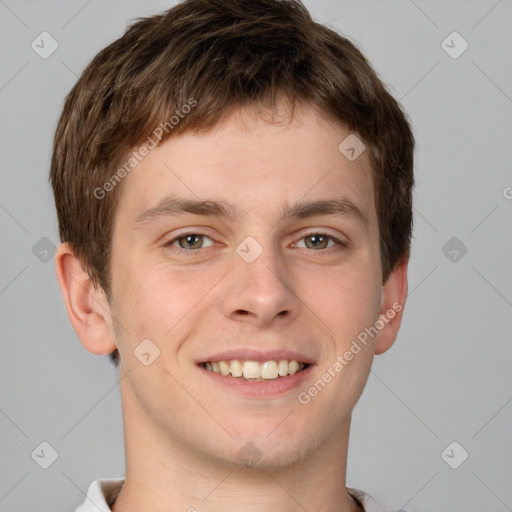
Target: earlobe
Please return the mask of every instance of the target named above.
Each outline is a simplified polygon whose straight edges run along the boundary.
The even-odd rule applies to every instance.
[[[382,354],[391,348],[397,336],[401,323],[408,291],[407,269],[408,267],[409,256],[406,256],[401,263],[397,264],[383,287],[383,292],[381,309],[379,315],[383,325],[376,338],[375,351],[376,355]]]
[[[56,275],[70,321],[84,348],[93,354],[102,355],[111,353],[117,348],[116,346],[109,305],[105,294],[102,289],[94,286],[89,276],[76,257],[68,243],[62,243],[59,247],[55,256]]]

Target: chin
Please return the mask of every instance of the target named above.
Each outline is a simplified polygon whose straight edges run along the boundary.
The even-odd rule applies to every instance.
[[[306,440],[301,437],[301,439],[294,439],[287,436],[287,438],[277,438],[272,439],[263,437],[256,437],[252,440],[243,441],[234,439],[230,446],[220,453],[212,454],[215,458],[235,468],[256,471],[275,471],[289,468],[295,464],[299,464],[309,457],[317,448],[312,439]]]

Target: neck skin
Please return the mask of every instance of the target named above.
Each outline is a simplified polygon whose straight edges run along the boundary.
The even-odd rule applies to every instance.
[[[163,432],[150,423],[144,412],[138,408],[133,396],[125,396],[130,393],[130,386],[123,386],[122,380],[123,410],[125,430],[126,470],[125,482],[119,495],[112,508],[112,512],[138,512],[143,509],[158,512],[188,511],[192,512],[237,510],[241,512],[259,512],[263,510],[277,510],[281,512],[358,512],[364,509],[346,490],[346,466],[350,421],[345,424],[310,457],[289,467],[269,470],[251,469],[218,462],[199,456],[174,440],[168,439]]]

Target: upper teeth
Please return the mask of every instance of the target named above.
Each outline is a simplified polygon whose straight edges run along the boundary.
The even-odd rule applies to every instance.
[[[247,379],[275,379],[279,377],[284,377],[288,375],[294,374],[298,371],[304,369],[306,365],[295,360],[281,360],[277,361],[273,360],[266,361],[262,363],[250,360],[244,361],[233,360],[229,361],[223,361],[209,362],[204,363],[204,369],[226,376],[230,374],[234,377],[243,377]]]

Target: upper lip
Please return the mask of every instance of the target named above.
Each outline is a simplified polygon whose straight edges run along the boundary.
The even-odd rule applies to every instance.
[[[237,360],[246,361],[253,361],[262,362],[276,360],[274,361],[285,360],[295,360],[299,362],[310,364],[314,364],[314,360],[306,355],[295,351],[283,349],[275,349],[262,351],[260,350],[249,348],[238,348],[214,353],[204,358],[198,359],[196,360],[196,364],[208,362]]]

